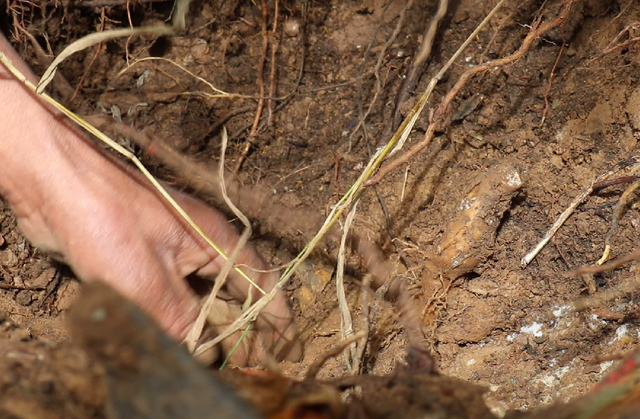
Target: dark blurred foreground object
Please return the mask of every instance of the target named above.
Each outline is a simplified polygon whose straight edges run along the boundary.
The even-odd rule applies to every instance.
[[[178,345],[170,340],[133,305],[125,301],[112,291],[96,284],[88,287],[70,316],[75,337],[85,350],[69,343],[53,344],[32,339],[28,332],[0,313],[0,419],[142,419],[239,417],[256,418],[257,414],[219,383],[221,379],[268,419],[367,419],[386,418],[494,419],[482,402],[482,389],[471,384],[435,373],[429,354],[414,347],[409,348],[406,364],[400,364],[389,375],[345,377],[324,383],[311,377],[302,381],[291,380],[273,372],[226,370],[221,374],[200,368]],[[529,412],[508,412],[506,419],[640,419],[640,348],[628,356],[591,392],[566,404],[559,403]],[[343,403],[343,391],[357,387],[349,403]]]
[[[254,405],[269,419],[423,419],[427,418],[442,419],[496,419],[486,406],[482,397],[485,389],[461,380],[436,374],[433,370],[431,356],[425,351],[411,347],[406,358],[407,365],[399,363],[393,372],[384,376],[367,375],[349,376],[324,382],[311,378],[301,381],[294,381],[270,372],[254,372],[250,374],[234,374],[230,371],[224,378],[246,399]],[[351,392],[351,400],[346,404],[341,401],[343,392],[357,388],[357,393]]]
[[[483,402],[484,389],[464,381],[440,375],[433,369],[433,361],[427,351],[414,347],[409,348],[405,364],[399,362],[393,372],[384,376],[365,375],[344,377],[323,382],[311,377],[302,381],[291,380],[273,372],[226,370],[221,373],[206,370],[194,361],[186,351],[168,337],[134,305],[105,285],[94,283],[84,285],[84,291],[69,316],[73,337],[104,370],[107,393],[106,411],[108,419],[162,419],[257,418],[261,415],[270,419],[420,419],[427,418],[450,419],[496,419]],[[590,393],[567,404],[560,403],[527,412],[508,412],[505,419],[640,419],[640,348],[629,356]],[[44,419],[57,416],[34,414],[33,408],[30,415],[12,415],[8,417]],[[343,391],[355,389],[348,403],[343,403]],[[23,411],[20,405],[13,404],[12,412]],[[0,418],[4,406],[0,397]]]
[[[394,373],[384,377],[374,376],[349,377],[334,383],[323,383],[314,379],[294,381],[270,372],[240,372],[231,369],[224,374],[224,378],[243,398],[239,397],[223,384],[214,373],[197,364],[185,350],[167,336],[137,307],[106,285],[95,282],[85,284],[79,299],[69,314],[70,329],[75,341],[105,370],[107,394],[106,414],[109,419],[159,419],[258,418],[258,414],[250,405],[254,406],[267,417],[280,419],[403,418],[417,418],[432,417],[470,419],[494,419],[482,400],[483,389],[463,381],[433,374],[432,361],[428,353],[410,349],[409,366],[399,365]],[[341,401],[342,390],[357,386],[362,388],[363,398],[345,405]]]
[[[220,382],[213,374],[197,364],[187,351],[167,336],[137,307],[108,286],[98,282],[86,283],[80,297],[69,314],[70,329],[75,340],[105,369],[108,396],[106,410],[108,419],[182,419],[235,418],[251,419],[260,417],[257,412]]]

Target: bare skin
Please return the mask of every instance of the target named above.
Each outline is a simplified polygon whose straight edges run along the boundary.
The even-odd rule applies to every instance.
[[[20,229],[35,246],[61,257],[81,279],[87,281],[100,280],[106,282],[147,311],[174,338],[183,339],[196,317],[199,309],[199,301],[187,285],[185,277],[193,273],[208,277],[215,276],[225,261],[177,215],[148,183],[132,170],[100,152],[66,119],[47,107],[0,65],[0,111],[3,126],[0,139],[0,193],[13,209]],[[281,352],[288,347],[287,359],[296,360],[301,357],[301,346],[295,342],[296,332],[286,298],[281,293],[266,308],[258,326],[261,337],[259,351]],[[199,201],[172,190],[172,195],[214,241],[229,254],[239,239],[237,234],[222,215]],[[228,279],[227,290],[230,296],[239,302],[245,301],[250,288],[249,283],[235,274]],[[264,271],[269,267],[252,248],[245,248],[237,262]],[[278,277],[277,273],[260,273],[247,268],[247,273],[266,291],[272,289]],[[0,49],[26,74],[31,74],[4,37],[0,36]],[[250,355],[243,349],[234,358],[235,363],[244,364]],[[253,290],[254,301],[260,296]]]

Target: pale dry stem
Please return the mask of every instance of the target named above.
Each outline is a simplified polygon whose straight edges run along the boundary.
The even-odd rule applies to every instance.
[[[357,207],[359,199],[353,205],[346,218],[343,228],[343,234],[341,239],[338,257],[336,275],[336,289],[338,302],[341,318],[341,335],[343,340],[348,338],[354,334],[353,322],[346,297],[344,282],[344,271],[346,260],[346,255],[347,241],[350,229],[357,212]],[[356,356],[356,346],[354,341],[348,348],[345,348],[345,361],[349,370],[353,371],[355,367],[354,360]]]
[[[409,0],[403,8],[400,14],[393,33],[385,43],[378,55],[376,63],[372,72],[376,80],[376,86],[374,94],[367,107],[367,111],[363,113],[361,100],[359,104],[360,117],[357,125],[353,130],[349,137],[349,144],[351,144],[354,135],[362,128],[365,138],[367,137],[366,120],[371,112],[382,90],[383,86],[380,75],[380,70],[386,56],[388,48],[393,44],[403,27],[407,12],[412,6],[415,0]],[[377,29],[365,52],[362,64],[361,72],[364,70],[368,54],[375,39],[378,30]],[[358,92],[361,93],[362,87],[362,81],[364,78],[364,74],[362,74],[358,81]],[[391,3],[390,1],[384,10],[389,7]],[[384,19],[384,11],[381,18]]]
[[[226,92],[220,89],[207,80],[195,74],[183,66],[170,59],[159,57],[145,57],[134,61],[118,73],[117,77],[119,77],[138,64],[147,61],[161,61],[166,62],[178,68],[182,71],[201,82],[211,89],[214,93],[214,94],[202,92],[191,92],[192,95],[198,93],[210,98],[253,98],[250,96]]]
[[[213,288],[202,307],[198,316],[185,339],[185,342],[190,352],[194,352],[198,341],[202,333],[206,320],[210,314],[212,306],[216,299],[218,293],[226,281],[227,278],[236,261],[251,235],[252,231],[251,224],[247,218],[234,204],[228,197],[224,180],[224,164],[227,145],[227,132],[223,127],[222,138],[222,142],[220,156],[219,172],[218,174],[221,193],[227,205],[232,211],[242,222],[245,227],[234,249],[228,258],[223,267],[215,279]],[[251,293],[250,291],[247,298],[250,298]]]
[[[355,374],[362,374],[364,357],[366,349],[371,326],[370,321],[370,309],[369,298],[371,282],[371,274],[366,274],[364,277],[361,288],[360,299],[362,310],[362,318],[361,333],[363,333],[365,338],[357,347],[355,356],[353,359],[353,367],[352,372]]]
[[[630,171],[634,172],[640,169],[639,157],[633,157],[630,162],[636,164],[629,164],[629,162],[623,162],[616,165],[609,170],[595,177],[590,184],[586,187],[574,198],[569,206],[563,211],[536,246],[523,257],[520,262],[523,267],[526,267],[546,245],[559,229],[575,210],[593,191],[596,184],[605,180],[618,173],[626,167],[631,166]],[[588,273],[587,270],[581,273]]]
[[[403,82],[397,96],[393,118],[393,130],[398,126],[401,118],[400,109],[400,105],[409,97],[409,92],[413,91],[419,80],[426,66],[427,61],[431,54],[433,45],[439,24],[445,15],[448,9],[448,4],[449,0],[440,0],[436,13],[427,27],[423,37],[423,40],[417,53],[408,69],[406,77]]]

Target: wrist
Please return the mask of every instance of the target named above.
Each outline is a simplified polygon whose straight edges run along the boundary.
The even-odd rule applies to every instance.
[[[55,161],[60,154],[58,129],[55,116],[43,102],[21,82],[16,79],[3,64],[0,64],[0,113],[3,123],[2,136],[0,140],[0,194],[16,209],[34,205],[35,197],[41,195],[38,179],[48,170],[49,161]],[[28,79],[34,82],[36,78],[26,65],[20,58],[4,36],[0,32],[0,53],[4,54]]]
[[[14,209],[18,216],[29,214],[42,205],[53,184],[65,183],[62,179],[80,171],[96,170],[105,165],[99,160],[104,160],[95,149],[78,131],[69,120],[39,97],[11,74],[4,65],[0,64],[0,112],[3,124],[0,140],[0,193]],[[0,51],[30,80],[34,83],[36,78],[10,45],[4,36],[0,32]],[[84,158],[94,161],[83,165]]]
[[[4,78],[0,68],[0,112],[4,125],[0,139],[0,194],[13,208],[18,218],[29,216],[41,209],[51,195],[59,196],[64,190],[70,179],[91,172],[97,173],[106,168],[106,160],[74,126],[72,122],[62,116],[51,111],[49,107],[17,80]]]
[[[0,193],[6,201],[10,204],[18,218],[29,216],[43,207],[48,196],[57,185],[61,186],[70,175],[74,166],[73,159],[82,160],[82,148],[87,146],[80,141],[79,134],[74,132],[67,125],[54,120],[33,118],[29,122],[21,121],[6,127],[0,148]]]

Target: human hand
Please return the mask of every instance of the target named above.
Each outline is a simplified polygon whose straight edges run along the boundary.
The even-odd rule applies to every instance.
[[[122,164],[104,155],[88,142],[69,122],[46,107],[2,68],[0,72],[0,109],[6,122],[3,140],[0,144],[0,191],[13,208],[21,230],[34,245],[55,254],[71,267],[80,279],[88,281],[99,280],[106,282],[147,311],[174,338],[183,339],[200,310],[198,300],[184,279],[192,274],[210,277],[219,271],[224,261],[164,200],[144,179]],[[285,296],[280,293],[264,310],[256,323],[260,337],[251,348],[242,347],[232,360],[243,364],[256,354],[271,351],[296,361],[302,354]],[[222,215],[198,201],[181,193],[170,191],[175,199],[212,239],[227,253],[231,253],[238,240],[237,234]],[[271,291],[277,280],[278,274],[264,272],[268,267],[251,247],[246,247],[236,263],[248,266],[245,270],[264,291]],[[250,291],[254,302],[259,296],[257,290],[251,291],[248,282],[232,272],[227,282],[227,291],[232,298],[242,304]]]

